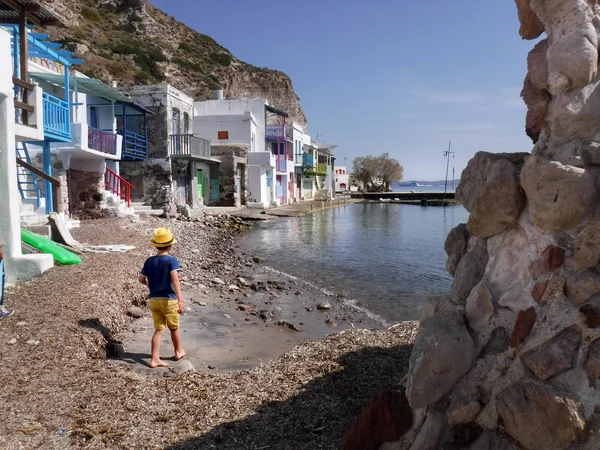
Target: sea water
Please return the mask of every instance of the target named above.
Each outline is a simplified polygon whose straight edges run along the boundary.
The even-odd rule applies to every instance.
[[[449,231],[458,224],[467,220],[468,212],[461,206],[439,207],[385,203],[365,203],[348,205],[300,217],[283,218],[259,223],[241,237],[240,244],[242,249],[264,258],[266,265],[294,276],[334,293],[356,301],[361,305],[390,322],[420,319],[423,300],[428,297],[450,293],[452,280],[445,269],[446,255],[444,249],[444,242]]]

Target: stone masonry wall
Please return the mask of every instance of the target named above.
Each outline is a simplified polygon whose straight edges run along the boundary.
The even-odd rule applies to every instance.
[[[96,172],[81,171],[73,169],[69,169],[67,175],[69,190],[69,199],[73,216],[77,218],[92,217],[96,217],[98,212],[102,209],[102,203],[104,199],[104,174]]]
[[[219,171],[219,201],[221,206],[234,206],[238,207],[246,203],[246,194],[248,173],[247,154],[248,150],[247,146],[237,145],[213,145],[211,148],[211,154],[220,158]],[[238,170],[241,178],[240,196],[236,197]]]
[[[528,56],[528,71],[522,95],[528,107],[525,130],[535,143],[532,154],[514,153],[499,154],[477,153],[463,172],[456,196],[470,213],[469,221],[454,228],[446,239],[447,269],[454,278],[451,297],[427,301],[401,394],[412,409],[413,425],[396,443],[377,442],[380,449],[490,449],[591,450],[600,448],[600,157],[600,77],[598,73],[598,47],[600,32],[600,6],[596,0],[516,0],[523,38],[535,39],[545,32],[547,37],[536,45]]]

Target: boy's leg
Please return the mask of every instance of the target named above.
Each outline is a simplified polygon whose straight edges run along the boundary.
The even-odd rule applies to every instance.
[[[149,308],[152,313],[155,330],[151,343],[151,358],[150,367],[152,368],[169,366],[168,364],[160,359],[160,347],[162,338],[164,334],[165,324],[166,320],[164,306],[165,308],[164,299],[151,299],[149,303]]]
[[[178,303],[175,301],[169,301],[167,308],[166,314],[167,326],[171,332],[171,337],[174,349],[175,355],[175,359],[178,360],[184,357],[186,353],[181,344],[181,339],[179,330],[180,322],[179,324]]]
[[[152,338],[151,345],[151,358],[150,367],[152,368],[161,367],[165,367],[169,364],[160,359],[160,348],[161,342],[164,332],[164,328],[159,330],[155,330],[155,332]]]
[[[179,329],[174,329],[176,330],[171,330],[171,337],[173,344],[175,355],[175,360],[179,360],[184,357],[186,353],[184,349],[183,349],[181,345],[181,341]]]

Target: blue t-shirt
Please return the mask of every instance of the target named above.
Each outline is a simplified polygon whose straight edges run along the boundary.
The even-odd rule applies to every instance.
[[[178,261],[175,257],[168,255],[156,255],[147,259],[140,274],[147,278],[150,294],[149,298],[164,298],[177,299],[171,280],[171,272],[180,270],[180,266]]]

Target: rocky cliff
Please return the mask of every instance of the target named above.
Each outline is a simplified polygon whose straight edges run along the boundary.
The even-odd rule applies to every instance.
[[[598,74],[600,25],[600,7],[597,0],[516,0],[523,38],[534,39],[547,34],[530,52],[523,94],[529,109],[526,128],[535,143],[532,153],[476,154],[462,174],[456,196],[470,213],[469,221],[453,229],[446,240],[447,269],[454,278],[451,297],[427,303],[412,353],[407,378],[397,392],[413,410],[408,431],[394,443],[384,443],[380,436],[371,436],[377,448],[391,450],[455,449],[482,450],[536,449],[543,450],[592,450],[600,448],[600,205],[600,78]],[[390,408],[383,403],[379,407],[385,411]]]
[[[78,68],[83,72],[106,82],[115,80],[122,85],[168,82],[199,100],[210,98],[212,89],[223,89],[227,98],[264,97],[273,105],[287,111],[294,121],[305,124],[306,119],[289,77],[282,72],[254,66],[238,59],[212,39],[193,30],[151,5],[145,0],[43,0],[46,6],[55,11],[65,21],[66,27],[52,27],[46,30],[53,39],[61,42],[86,62]]]

